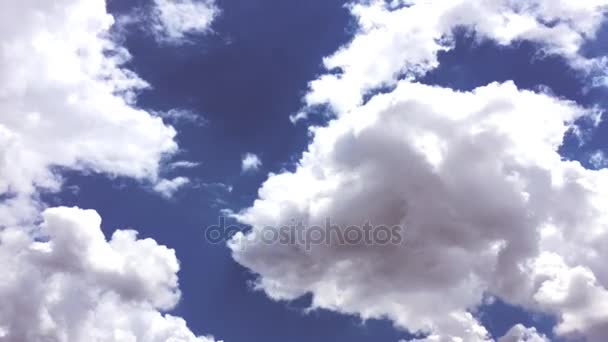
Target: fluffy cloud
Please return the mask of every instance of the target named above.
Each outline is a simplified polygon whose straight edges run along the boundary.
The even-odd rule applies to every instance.
[[[394,85],[401,76],[416,78],[438,65],[437,55],[439,51],[452,49],[454,43],[452,37],[453,29],[464,28],[476,34],[479,39],[491,39],[502,45],[508,45],[517,41],[526,40],[538,43],[544,53],[559,54],[568,59],[575,68],[591,72],[606,64],[603,59],[587,60],[577,53],[585,40],[593,38],[602,21],[608,0],[594,0],[579,2],[564,0],[492,0],[472,1],[468,0],[438,1],[414,0],[410,1],[393,1],[391,6],[385,1],[375,1],[353,4],[350,9],[358,21],[359,29],[352,42],[324,59],[325,68],[333,72],[321,76],[310,83],[310,90],[304,99],[308,105],[329,103],[338,114],[346,112],[361,103],[363,95],[377,87]]]
[[[246,172],[253,171],[257,170],[262,164],[260,158],[256,155],[252,153],[246,153],[243,157],[241,162],[241,166],[242,172]]]
[[[561,319],[555,330],[560,335],[575,337],[585,336],[588,341],[602,341],[608,333],[608,292],[605,286],[606,282],[599,282],[596,276],[602,277],[599,267],[592,270],[590,265],[572,267],[567,265],[563,257],[555,252],[543,252],[535,262],[532,280],[539,285],[532,298],[542,310],[558,314]],[[605,257],[606,250],[596,250],[584,245],[582,252],[587,253],[595,253]],[[606,241],[606,237],[602,236],[601,240]]]
[[[177,43],[182,43],[186,41],[188,35],[205,33],[209,31],[212,22],[218,16],[220,11],[213,0],[154,0],[155,6],[153,10],[154,29],[158,40],[162,42]]]
[[[430,334],[426,341],[451,341],[458,338],[468,341],[488,341],[491,337],[469,312],[481,304],[484,293],[495,294],[510,303],[558,315],[562,321],[555,332],[565,335],[581,333],[598,342],[607,334],[604,301],[608,276],[602,263],[608,251],[604,246],[608,238],[608,171],[585,170],[578,162],[563,161],[557,150],[575,120],[596,114],[571,102],[540,93],[517,89],[511,82],[487,85],[470,92],[461,92],[401,80],[394,91],[375,96],[367,103],[332,121],[325,127],[313,129],[314,138],[295,171],[270,176],[259,191],[259,200],[237,215],[239,219],[254,228],[248,235],[237,235],[230,243],[235,260],[260,274],[257,286],[274,299],[293,299],[309,292],[313,294],[313,306],[359,315],[364,318],[389,317],[400,327]],[[297,245],[268,245],[257,242],[263,227],[288,225],[292,220],[303,221],[305,226],[321,225],[327,217],[340,226],[360,225],[369,220],[376,224],[405,226],[405,244],[388,246],[322,244],[309,249]],[[563,257],[562,264],[545,256],[556,253]]]
[[[453,48],[453,30],[462,26],[481,39],[491,39],[504,46],[524,39],[537,43],[540,53],[560,54],[582,73],[590,73],[602,60],[588,60],[578,53],[583,42],[594,37],[603,20],[606,1],[468,1],[455,1],[374,1],[350,6],[360,26],[353,40],[323,61],[330,72],[311,82],[306,105],[329,104],[338,116],[325,127],[312,127],[313,139],[294,171],[269,176],[253,205],[236,215],[239,220],[254,227],[248,234],[238,234],[228,243],[236,260],[260,275],[256,286],[275,300],[290,300],[311,292],[313,296],[312,306],[359,315],[364,319],[387,317],[403,328],[427,334],[423,341],[489,341],[494,339],[472,314],[482,302],[484,294],[495,295],[512,304],[554,315],[560,319],[554,333],[566,337],[584,336],[591,342],[599,342],[608,334],[607,297],[608,273],[602,263],[608,255],[608,170],[587,170],[577,162],[563,160],[558,151],[565,135],[578,119],[596,120],[598,113],[550,94],[517,89],[512,82],[490,84],[467,93],[415,83],[415,78],[438,66],[437,52]],[[270,227],[280,227],[301,220],[306,227],[323,224],[328,217],[341,228],[368,223],[405,226],[405,244],[391,246],[323,244],[308,249],[295,243],[267,245],[258,236]],[[535,329],[516,325],[499,341],[546,341]],[[366,104],[361,101],[366,93],[383,86],[396,86],[391,92],[372,96]]]
[[[17,4],[4,2],[0,6],[0,102],[0,193],[25,198],[34,194],[37,188],[56,190],[60,187],[61,178],[55,170],[63,168],[92,171],[156,181],[161,158],[176,151],[175,130],[147,112],[133,105],[136,93],[147,85],[132,72],[120,66],[130,58],[128,52],[111,40],[108,31],[113,22],[112,16],[106,13],[105,2],[101,0],[65,0],[49,2],[29,0]],[[19,222],[19,218],[2,216],[3,224]]]
[[[54,208],[43,211],[41,231],[36,226],[45,205],[39,199],[39,190],[56,191],[62,188],[61,170],[67,169],[134,178],[155,184],[164,184],[158,173],[162,159],[176,151],[175,130],[157,117],[135,106],[135,96],[148,84],[122,66],[129,58],[128,52],[114,42],[108,32],[113,23],[113,17],[106,12],[106,3],[102,0],[64,0],[50,1],[26,0],[17,2],[0,2],[0,276],[0,341],[141,341],[210,342],[211,338],[197,337],[188,329],[183,319],[163,313],[175,306],[180,297],[177,278],[178,264],[174,252],[150,239],[138,240],[134,231],[118,231],[107,242],[100,229],[100,217],[94,212],[71,208]]]
[[[7,229],[0,232],[0,276],[3,280],[0,286],[0,326],[1,330],[0,341],[71,341],[212,342],[212,338],[196,337],[187,327],[183,319],[162,312],[175,306],[180,296],[176,274],[179,267],[174,251],[158,244],[152,239],[137,239],[137,232],[130,230],[117,230],[107,242],[100,228],[101,219],[95,211],[61,207],[46,210],[43,214],[43,221],[40,232],[45,238],[34,239],[21,229]]]

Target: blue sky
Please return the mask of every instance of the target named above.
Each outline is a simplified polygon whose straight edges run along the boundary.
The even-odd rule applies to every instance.
[[[21,113],[28,121],[33,112],[68,124],[36,131],[1,116],[0,127],[19,136],[38,134],[13,146],[6,142],[6,163],[25,163],[14,172],[0,170],[1,229],[26,231],[33,241],[70,241],[81,236],[77,232],[62,240],[56,221],[68,226],[73,213],[43,210],[54,206],[94,209],[102,219],[101,229],[108,240],[117,229],[136,229],[139,239],[149,238],[176,251],[167,261],[179,260],[179,286],[161,277],[158,293],[182,293],[166,306],[155,294],[141,302],[143,307],[185,319],[189,335],[175,341],[194,342],[196,336],[211,335],[226,342],[337,342],[458,341],[538,342],[586,340],[596,342],[608,333],[608,278],[601,266],[608,234],[606,202],[608,131],[605,121],[592,121],[606,110],[605,56],[608,52],[602,0],[578,10],[564,1],[525,0],[526,5],[512,13],[536,20],[533,28],[506,38],[497,27],[485,28],[483,18],[510,12],[512,5],[479,7],[479,18],[465,9],[459,22],[439,35],[450,42],[435,51],[426,34],[424,20],[410,25],[423,31],[399,42],[400,27],[407,27],[407,10],[417,11],[423,1],[392,6],[385,2],[222,0],[197,2],[217,11],[208,22],[194,21],[200,26],[181,28],[185,36],[172,36],[159,11],[165,0],[65,0],[66,9],[83,18],[70,4],[83,4],[92,18],[84,32],[101,21],[100,2],[117,23],[98,30],[112,37],[114,53],[123,47],[132,57],[112,70],[131,70],[150,87],[121,89],[119,81],[98,71],[83,74],[91,88],[121,99],[119,107],[101,106],[94,94],[73,95],[94,99],[73,112],[47,98],[9,87],[16,72],[0,83],[20,104],[0,98],[0,109]],[[252,235],[263,226],[302,216],[315,223],[317,210],[345,222],[365,218],[392,225],[393,214],[382,209],[406,200],[413,222],[402,215],[396,221],[412,223],[412,243],[430,246],[428,264],[395,250],[320,248],[305,256],[284,246],[238,245],[205,241],[205,230],[229,212],[236,214],[227,220]],[[9,234],[0,236],[0,257],[26,269],[44,267],[34,278],[16,276],[7,287],[37,282],[45,294],[48,279],[78,279],[78,286],[62,286],[59,309],[43,300],[31,306],[55,313],[77,307],[99,316],[105,293],[118,293],[118,306],[137,319],[136,303],[148,287],[124,280],[131,292],[95,284],[98,274],[39,266],[8,247]],[[10,318],[27,310],[16,304],[0,313],[0,341],[83,340],[120,341],[122,337],[90,337],[78,329],[105,331],[94,323],[57,319],[65,334],[40,328],[40,332],[26,333]],[[401,157],[426,136],[414,137],[410,146],[400,141],[427,129],[443,142],[445,167],[434,165],[428,149],[428,163]],[[45,67],[38,86],[24,86],[56,98],[78,93],[83,84],[59,81]],[[487,141],[472,135],[469,146],[447,132],[470,132],[457,121],[475,111],[492,119],[471,119],[471,131],[487,129]],[[34,53],[29,70],[35,70],[39,60],[52,60],[61,45]],[[60,37],[81,22],[68,20],[55,32],[52,24],[39,30]],[[165,194],[157,186],[178,176],[189,182]],[[136,278],[143,284],[156,284],[154,267],[142,261],[149,268]],[[243,171],[242,160],[250,152],[260,159],[259,167]],[[94,56],[111,56],[92,38],[86,41]],[[515,170],[520,183],[488,166],[503,162],[501,170]],[[0,24],[10,41],[24,42],[31,37],[17,34]],[[0,73],[22,63],[0,56]],[[65,266],[70,258],[86,260],[87,256],[61,254],[48,247]],[[124,125],[107,113],[120,110],[133,119]],[[170,337],[144,337],[133,328],[134,341],[165,341]],[[53,10],[31,0],[34,9],[54,20]],[[91,289],[90,302],[81,305],[77,288]],[[361,49],[351,48],[368,33],[378,34]],[[112,80],[113,91],[98,87],[104,76]],[[436,175],[449,190],[434,193]],[[532,199],[522,207],[513,189]],[[569,34],[580,34],[585,42],[561,40]],[[430,8],[440,16],[460,9]],[[347,51],[335,63],[327,60],[338,51]],[[189,161],[192,167],[171,167],[175,161]],[[61,75],[71,67],[49,64]],[[588,16],[591,28],[573,23]],[[145,256],[127,255],[125,260],[152,260]],[[461,331],[453,325],[464,320],[471,325]],[[324,76],[340,78],[323,88]],[[307,117],[296,122],[289,119],[304,111]],[[418,53],[432,55],[436,62],[418,58]],[[564,23],[569,31],[548,32]],[[471,326],[482,327],[487,332],[471,333]],[[563,298],[583,298],[578,306]],[[0,300],[10,295],[0,285]],[[506,23],[507,31],[522,22]],[[388,78],[381,71],[396,68]],[[596,240],[582,238],[589,230]],[[95,270],[94,261],[81,267]],[[452,267],[440,262],[454,259]],[[81,111],[92,115],[81,120]],[[359,85],[360,76],[370,84]],[[145,117],[132,111],[142,109]]]

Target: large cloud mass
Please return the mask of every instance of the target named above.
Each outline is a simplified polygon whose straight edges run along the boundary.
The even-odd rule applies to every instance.
[[[482,36],[506,45],[518,40],[532,40],[547,52],[563,55],[577,67],[586,63],[577,51],[585,39],[592,37],[602,22],[604,2],[596,1],[576,3],[568,1],[413,1],[407,6],[392,10],[384,1],[352,7],[362,27],[352,42],[325,60],[328,69],[339,69],[312,82],[307,104],[330,103],[338,116],[325,127],[312,129],[313,140],[294,171],[271,175],[259,191],[259,200],[236,216],[254,228],[247,235],[239,234],[229,242],[236,260],[259,274],[257,286],[274,299],[293,299],[312,292],[314,306],[372,318],[388,317],[401,327],[426,334],[424,341],[488,341],[494,339],[473,315],[485,295],[495,295],[512,304],[554,315],[560,319],[554,333],[564,336],[586,336],[590,342],[601,342],[608,333],[608,273],[601,263],[608,255],[608,170],[587,170],[577,162],[563,160],[558,151],[567,132],[576,131],[575,120],[597,120],[597,111],[545,93],[519,89],[511,82],[493,83],[466,93],[413,82],[411,78],[437,65],[437,51],[449,48],[441,39],[448,39],[453,28],[463,24]],[[367,223],[405,226],[405,243],[393,246],[320,244],[308,249],[298,245],[265,245],[259,237],[269,226],[278,227],[302,220],[306,226],[322,225],[326,218],[343,227]],[[499,341],[542,341],[547,339],[530,328],[516,326]],[[395,85],[395,90],[373,96],[365,105],[360,102],[363,94],[382,85]],[[410,79],[397,81],[404,72]]]

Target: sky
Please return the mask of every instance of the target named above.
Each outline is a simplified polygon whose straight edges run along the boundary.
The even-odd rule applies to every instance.
[[[608,270],[603,266],[608,253],[608,124],[604,121],[608,94],[608,1],[529,0],[435,1],[427,0],[309,1],[231,0],[26,0],[0,3],[0,280],[0,341],[264,342],[491,342],[605,341],[608,334]],[[300,222],[309,234],[329,220],[342,232],[366,224],[399,228],[399,243],[358,242],[264,241],[266,234]],[[220,226],[218,239],[210,238],[209,229]]]

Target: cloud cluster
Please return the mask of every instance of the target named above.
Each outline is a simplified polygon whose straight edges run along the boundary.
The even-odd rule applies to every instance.
[[[547,339],[530,328],[514,326],[505,337],[491,336],[473,315],[487,293],[512,304],[558,317],[555,334],[566,337],[584,336],[591,342],[601,342],[608,333],[607,297],[608,273],[601,263],[608,255],[608,169],[587,170],[577,162],[563,160],[558,151],[567,132],[576,130],[576,120],[596,121],[598,112],[546,93],[518,89],[512,82],[494,83],[466,92],[417,83],[412,79],[437,66],[437,52],[452,47],[451,31],[464,26],[481,37],[506,45],[526,39],[537,43],[542,52],[562,55],[576,67],[585,59],[577,53],[584,40],[593,37],[603,19],[604,1],[583,2],[530,0],[526,1],[408,1],[407,6],[390,6],[381,1],[352,6],[361,28],[352,41],[324,61],[331,72],[312,82],[306,99],[309,105],[329,103],[338,116],[325,127],[312,127],[313,139],[294,171],[269,175],[253,205],[236,215],[241,222],[252,225],[252,232],[236,235],[229,243],[235,260],[259,274],[257,286],[275,300],[289,300],[312,292],[312,306],[373,318],[388,317],[400,327],[427,335],[422,341],[543,341]],[[310,250],[298,245],[263,245],[255,237],[265,227],[279,227],[296,220],[309,227],[322,223],[327,218],[344,227],[366,223],[406,226],[405,244],[388,246],[316,245]],[[366,92],[389,84],[395,89],[373,96],[363,105],[362,98]]]
[[[158,244],[152,239],[137,239],[137,232],[130,230],[117,230],[107,242],[100,228],[101,219],[95,211],[75,208],[59,207],[45,210],[43,214],[42,233],[46,241],[34,239],[23,230],[10,228],[0,232],[0,302],[0,341],[71,341],[206,342],[215,341],[210,337],[197,337],[187,327],[183,319],[159,312],[174,307],[179,298],[177,274],[179,267],[174,251]]]
[[[176,151],[175,130],[157,117],[135,106],[136,94],[148,84],[123,66],[129,58],[128,51],[114,41],[108,32],[114,21],[103,0],[60,0],[54,1],[26,0],[17,2],[0,1],[0,279],[0,341],[192,341],[207,342],[212,339],[195,336],[186,326],[184,320],[162,313],[173,308],[179,298],[177,277],[178,263],[173,252],[150,239],[138,240],[134,231],[117,231],[110,241],[106,241],[100,229],[100,219],[95,212],[64,208],[46,209],[43,214],[42,237],[37,223],[45,206],[39,199],[40,191],[59,191],[62,184],[61,171],[65,169],[133,178],[157,185],[159,191],[167,193],[186,183],[183,177],[164,182],[159,175],[161,161]]]

